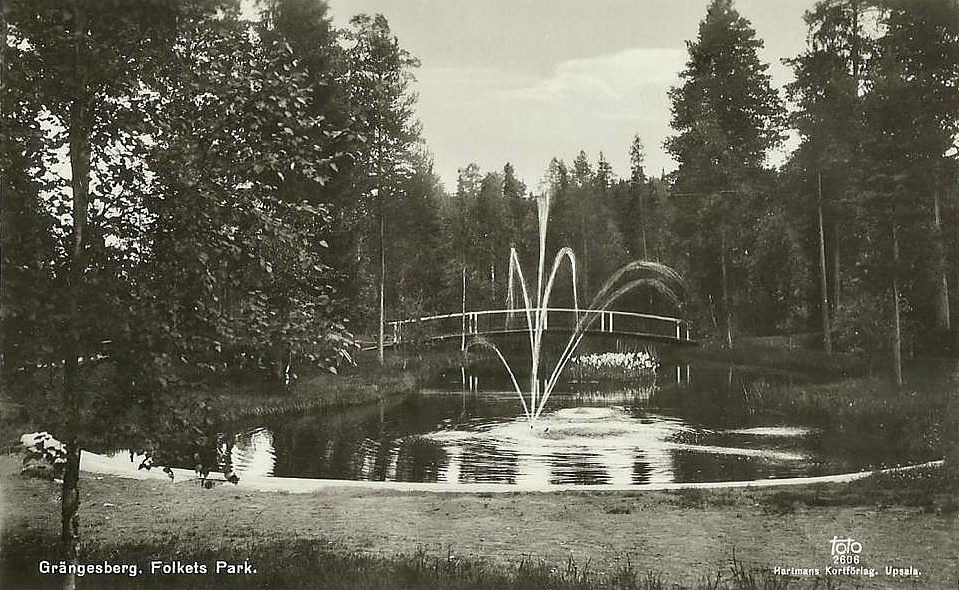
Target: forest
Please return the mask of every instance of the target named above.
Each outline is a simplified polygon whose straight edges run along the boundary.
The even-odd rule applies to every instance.
[[[233,0],[41,1],[4,3],[2,69],[2,369],[8,385],[42,367],[62,364],[67,391],[80,389],[82,359],[113,358],[124,389],[132,393],[217,378],[258,357],[283,354],[332,371],[351,360],[358,340],[374,338],[383,321],[460,310],[504,307],[511,245],[532,264],[536,238],[535,195],[551,194],[550,249],[572,246],[580,269],[577,286],[586,299],[621,264],[641,258],[666,263],[687,277],[687,298],[680,311],[646,293],[620,303],[627,311],[674,312],[690,319],[696,338],[733,347],[740,337],[809,333],[828,351],[863,353],[889,358],[955,350],[959,305],[959,7],[951,0],[822,0],[806,13],[807,45],[802,54],[783,57],[796,77],[781,93],[757,53],[764,43],[730,0],[712,0],[688,49],[688,60],[670,96],[673,133],[664,146],[678,166],[669,174],[645,169],[643,137],[608,150],[629,150],[629,177],[616,176],[602,153],[545,163],[542,179],[518,179],[505,153],[501,170],[485,170],[464,161],[455,188],[441,185],[415,115],[417,58],[403,48],[384,16],[357,15],[343,30],[333,27],[325,0],[263,0],[253,19]],[[766,157],[792,133],[800,141],[783,165],[773,168]]]

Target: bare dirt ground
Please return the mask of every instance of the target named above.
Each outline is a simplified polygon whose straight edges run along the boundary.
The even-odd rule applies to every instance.
[[[776,490],[755,489],[675,492],[543,493],[475,494],[375,491],[353,488],[337,488],[310,494],[247,491],[225,484],[206,491],[193,482],[142,481],[82,473],[81,478],[81,524],[84,541],[109,546],[172,538],[185,546],[214,548],[229,544],[300,538],[378,554],[410,554],[419,549],[444,555],[515,563],[525,557],[548,560],[562,566],[569,557],[597,572],[613,571],[627,559],[639,570],[660,572],[667,581],[691,584],[730,568],[733,558],[753,568],[819,568],[825,577],[830,558],[830,539],[849,537],[862,544],[861,566],[877,569],[874,579],[857,575],[828,575],[843,588],[956,588],[959,580],[959,521],[955,514],[941,515],[903,506],[778,507],[769,501]],[[58,484],[20,477],[17,458],[3,455],[0,459],[0,535],[42,531],[54,537],[59,529]],[[885,574],[885,567],[917,567],[920,577],[892,577]],[[813,581],[800,577],[796,580],[801,587]]]

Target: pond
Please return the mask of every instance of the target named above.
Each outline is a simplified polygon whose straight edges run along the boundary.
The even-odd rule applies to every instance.
[[[370,407],[307,413],[236,425],[227,456],[238,476],[254,476],[416,482],[492,483],[531,488],[585,484],[628,486],[656,483],[736,481],[835,474],[926,458],[906,457],[892,443],[864,445],[853,436],[845,437],[824,431],[822,425],[798,423],[785,417],[761,416],[750,411],[749,394],[768,386],[806,378],[796,375],[769,373],[706,364],[659,367],[655,379],[620,384],[566,383],[552,393],[546,409],[531,429],[519,399],[502,378],[459,370],[447,372],[440,381],[415,396]]]

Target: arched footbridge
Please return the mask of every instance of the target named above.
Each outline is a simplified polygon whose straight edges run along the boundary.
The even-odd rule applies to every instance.
[[[415,342],[451,340],[474,336],[489,336],[513,334],[528,334],[527,320],[526,309],[502,309],[498,310],[471,311],[392,321],[386,325],[384,346]],[[579,321],[588,316],[593,319],[584,333],[585,337],[602,335],[684,345],[693,345],[697,343],[691,339],[687,322],[681,318],[612,310],[598,310],[562,308],[546,308],[545,333],[573,333]]]

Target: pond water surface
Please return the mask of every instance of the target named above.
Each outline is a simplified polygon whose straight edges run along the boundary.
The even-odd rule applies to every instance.
[[[493,483],[523,487],[580,484],[640,485],[653,483],[737,481],[844,473],[925,458],[903,456],[893,445],[871,444],[825,432],[821,425],[800,423],[781,417],[761,417],[750,411],[749,397],[767,386],[803,378],[792,375],[768,374],[707,365],[661,367],[655,378],[620,384],[568,383],[552,393],[544,412],[531,428],[524,415],[520,400],[502,379],[452,370],[433,387],[406,399],[332,412],[313,412],[238,425],[227,456],[238,475],[385,481],[468,483]]]

